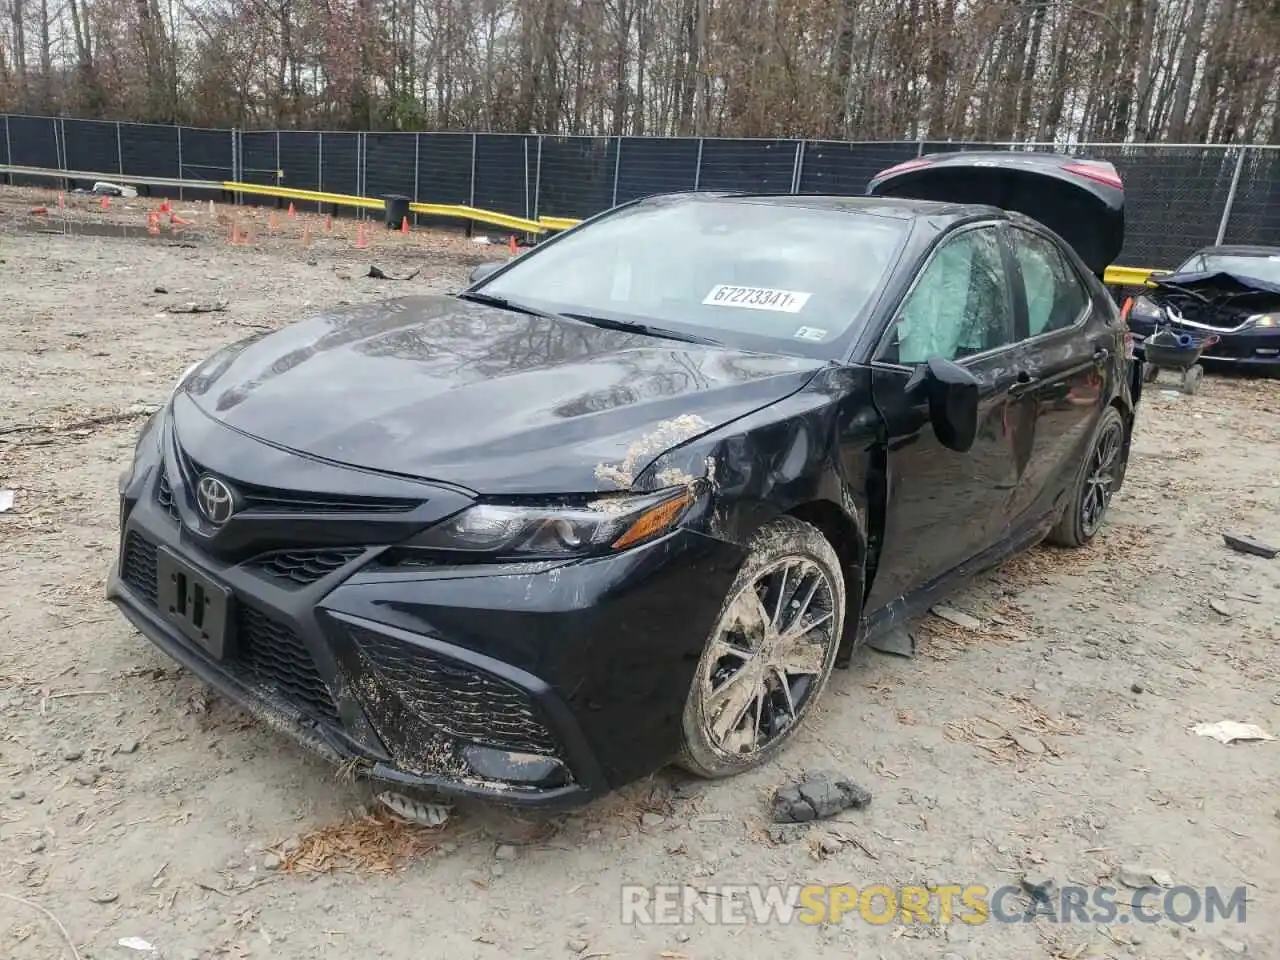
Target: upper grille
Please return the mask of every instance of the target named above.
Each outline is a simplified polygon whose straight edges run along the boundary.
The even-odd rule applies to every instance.
[[[276,580],[289,587],[309,585],[357,558],[364,552],[362,547],[349,547],[318,550],[300,550],[282,551],[266,554],[249,561],[249,567]]]
[[[522,690],[491,675],[453,661],[448,661],[420,648],[359,627],[347,625],[367,665],[400,697],[405,706],[431,725],[458,739],[511,751],[539,754],[557,754],[555,738],[539,718],[536,707]]]
[[[229,477],[225,478],[239,493],[242,504],[241,511],[256,511],[278,513],[389,513],[406,512],[419,506],[421,501],[412,499],[337,495],[278,489],[248,484]],[[215,473],[183,454],[187,474],[193,478],[207,472]]]
[[[340,722],[335,704],[309,652],[298,636],[287,626],[245,604],[239,604],[236,616],[237,663],[251,676],[275,686],[285,697],[316,718],[336,725]]]
[[[157,598],[157,555],[155,545],[135,532],[131,532],[126,536],[121,565],[121,577],[133,591],[154,606]]]
[[[173,491],[165,468],[162,464],[156,489],[156,501],[174,521],[180,521],[180,516],[176,504]]]

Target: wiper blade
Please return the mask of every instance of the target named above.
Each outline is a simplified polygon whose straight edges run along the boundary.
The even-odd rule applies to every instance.
[[[719,341],[706,337],[637,322],[620,320],[565,311],[561,316],[587,323],[607,329],[633,333],[659,338],[706,345],[720,345]]]
[[[479,292],[464,292],[455,295],[460,299],[466,300],[502,309],[534,316],[554,319],[559,318],[557,314],[537,309],[506,298]]]
[[[574,312],[559,313],[541,310],[506,298],[480,292],[463,292],[456,294],[458,298],[498,308],[549,319],[567,319],[586,323],[603,328],[660,338],[692,343],[719,346],[720,342],[710,338],[637,322],[625,321]]]

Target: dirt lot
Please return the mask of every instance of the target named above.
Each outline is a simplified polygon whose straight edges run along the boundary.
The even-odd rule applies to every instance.
[[[369,792],[212,696],[137,635],[102,597],[116,545],[116,475],[127,465],[135,431],[185,367],[218,346],[328,304],[455,288],[487,249],[455,236],[376,234],[370,251],[353,249],[354,225],[279,215],[274,234],[261,210],[253,245],[229,246],[230,218],[189,203],[176,207],[195,226],[156,237],[33,234],[23,227],[29,206],[51,195],[0,189],[0,488],[17,490],[13,509],[0,515],[0,956],[79,957],[448,957],[711,958],[746,956],[1020,958],[1280,956],[1280,742],[1225,745],[1188,732],[1198,722],[1233,719],[1280,731],[1280,564],[1227,551],[1223,529],[1280,542],[1280,383],[1210,377],[1195,397],[1148,390],[1127,484],[1097,545],[1077,554],[1038,549],[975,583],[951,602],[983,623],[972,631],[929,617],[913,626],[923,646],[915,660],[864,651],[832,681],[826,709],[775,765],[731,782],[699,785],[666,773],[570,816],[530,819],[466,807],[436,832],[366,817]],[[1247,922],[874,924],[850,916],[837,926],[623,926],[619,890],[623,883],[683,883],[1018,884],[1027,875],[1066,885],[1112,885],[1130,863],[1191,887],[1248,887]],[[874,793],[872,805],[822,829],[840,837],[776,832],[766,821],[768,792],[785,777],[808,767],[838,768]],[[146,202],[71,201],[73,224],[145,226]],[[201,315],[165,312],[173,304],[223,300],[227,309]],[[361,278],[370,264],[419,276],[404,283]],[[155,945],[151,954],[118,944],[131,936]]]

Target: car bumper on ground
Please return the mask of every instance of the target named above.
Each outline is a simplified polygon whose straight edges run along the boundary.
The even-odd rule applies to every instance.
[[[616,556],[572,563],[405,568],[380,563],[387,546],[322,550],[290,549],[286,574],[269,557],[227,565],[198,550],[171,508],[145,494],[122,508],[121,555],[108,581],[108,596],[147,638],[234,703],[334,761],[353,761],[373,779],[453,794],[544,806],[574,805],[662,767],[679,750],[682,710],[697,660],[742,556],[737,546],[686,529]],[[163,581],[177,578],[199,582],[218,616],[193,633],[190,621],[170,613],[176,593]],[[297,572],[322,571],[312,583]]]

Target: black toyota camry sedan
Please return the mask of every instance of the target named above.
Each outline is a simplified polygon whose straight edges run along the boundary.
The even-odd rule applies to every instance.
[[[480,268],[466,291],[343,308],[225,348],[189,371],[142,433],[120,488],[121,551],[108,594],[146,637],[230,699],[317,749],[382,781],[534,805],[579,802],[675,762],[704,777],[732,775],[772,757],[816,709],[831,674],[859,643],[922,610],[967,576],[1043,539],[1078,546],[1094,537],[1124,476],[1135,404],[1125,326],[1099,278],[1123,240],[1123,187],[1112,166],[1051,155],[971,153],[924,158],[881,173],[865,197],[688,194],[648,198],[610,210],[506,263]]]

